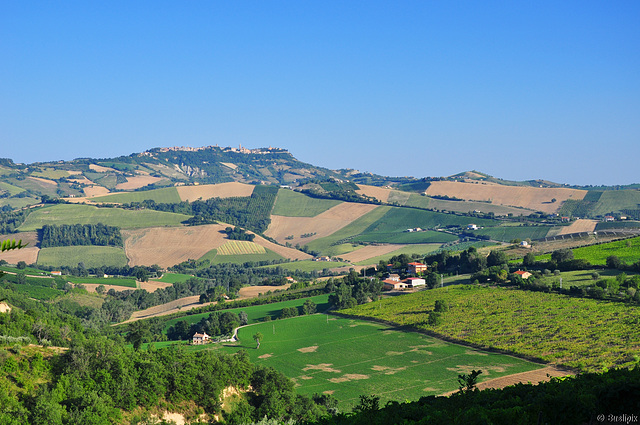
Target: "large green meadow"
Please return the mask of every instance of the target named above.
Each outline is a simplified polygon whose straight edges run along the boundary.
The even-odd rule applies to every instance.
[[[512,289],[457,285],[385,299],[380,302],[361,305],[343,312],[348,314],[379,319],[430,331],[451,338],[483,347],[491,347],[587,371],[601,370],[617,366],[628,367],[640,363],[640,329],[638,322],[640,307],[621,303],[565,296],[552,293],[534,292]],[[428,321],[429,312],[433,311],[436,300],[446,301],[451,307],[449,311],[442,314],[442,322],[432,326]]]
[[[350,265],[348,263],[340,262],[330,262],[307,260],[298,261],[265,266],[261,267],[268,268],[274,268],[278,267],[284,270],[293,271],[309,272],[316,271],[321,271],[325,269],[331,269]]]
[[[113,266],[122,267],[127,265],[127,258],[122,248],[102,246],[71,246],[65,247],[44,248],[39,251],[37,263],[40,266],[59,267],[64,266],[73,267],[77,267],[79,263],[84,263],[86,268],[108,266]]]
[[[575,259],[583,259],[594,265],[605,265],[606,261],[609,256],[617,256],[623,262],[631,264],[640,261],[640,237],[634,238],[576,248],[572,249]],[[539,261],[547,261],[551,259],[551,254],[546,254],[535,257]]]
[[[33,231],[41,228],[47,224],[61,225],[66,224],[95,224],[102,223],[106,225],[117,226],[123,228],[137,228],[167,226],[180,226],[183,221],[187,220],[190,216],[180,214],[150,210],[125,210],[118,208],[100,208],[88,205],[66,204],[59,204],[37,209],[31,213],[19,228],[20,231]]]
[[[235,352],[241,349],[246,349],[254,363],[273,367],[295,381],[298,392],[304,394],[331,394],[339,400],[340,410],[347,410],[359,403],[359,396],[374,394],[380,396],[382,405],[390,400],[416,400],[423,396],[440,394],[458,389],[457,376],[475,369],[482,369],[481,381],[515,373],[537,369],[542,366],[505,355],[483,352],[446,342],[418,333],[370,322],[318,314],[251,325],[238,330],[239,341],[236,345],[226,344],[218,349],[227,352]],[[252,336],[259,331],[264,337],[258,350]]]
[[[290,217],[313,217],[343,202],[342,201],[312,198],[303,194],[287,189],[279,189],[276,200],[271,214]]]
[[[396,250],[386,254],[355,263],[357,265],[365,265],[376,264],[382,261],[388,261],[390,257],[399,255],[404,254],[410,255],[414,254],[418,254],[424,256],[440,249],[441,245],[439,242],[435,244],[413,244],[408,246],[404,246]]]
[[[174,187],[167,187],[169,188],[164,188],[142,191],[116,193],[108,195],[92,198],[92,201],[96,202],[111,203],[124,203],[141,202],[145,200],[152,200],[158,203],[180,203],[181,199],[176,188]]]

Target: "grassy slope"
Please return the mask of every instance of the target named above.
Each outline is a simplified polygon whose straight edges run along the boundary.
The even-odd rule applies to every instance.
[[[595,215],[604,215],[613,211],[617,211],[623,209],[637,209],[640,202],[640,191],[636,190],[621,190],[619,191],[604,191],[593,209],[591,213]]]
[[[544,238],[552,228],[551,226],[502,226],[498,227],[486,228],[473,232],[479,235],[488,235],[491,239],[505,242],[509,242],[514,239],[519,239],[523,240],[528,238],[535,239]]]
[[[12,196],[25,191],[23,190],[25,189],[4,182],[0,182],[0,190],[3,191],[7,191],[9,194],[9,196]]]
[[[95,246],[71,246],[67,247],[44,248],[39,251],[37,264],[40,266],[46,266],[57,267],[62,266],[77,267],[79,262],[83,262],[86,268],[104,266],[116,266],[121,267],[126,265],[128,260],[122,248]]]
[[[338,255],[347,251],[342,251],[336,246],[331,246],[335,243],[346,238],[360,234],[372,224],[380,219],[385,213],[391,209],[391,207],[385,206],[380,206],[349,224],[328,237],[317,239],[307,244],[309,249],[322,252],[325,255]]]
[[[277,197],[272,212],[273,215],[277,215],[291,217],[313,217],[343,202],[342,201],[312,198],[300,193],[287,189],[279,189]]]
[[[389,253],[381,256],[375,257],[356,263],[356,265],[367,265],[377,263],[380,261],[387,261],[393,256],[404,254],[410,255],[413,254],[419,254],[424,256],[439,249],[441,244],[416,244],[410,246],[404,247]]]
[[[432,331],[453,338],[482,346],[493,347],[585,370],[599,370],[616,366],[629,366],[635,363],[634,357],[640,349],[640,328],[635,324],[640,310],[637,306],[537,292],[458,285],[382,300],[382,307],[371,304],[363,305],[344,311],[345,313],[377,318]],[[428,313],[432,310],[436,300],[445,300],[453,307],[445,314],[442,324],[433,327],[427,324]]]
[[[135,279],[131,278],[113,278],[83,277],[65,276],[64,279],[72,283],[91,284],[101,284],[107,286],[111,285],[120,286],[124,286],[133,288],[137,287]]]
[[[348,263],[338,262],[330,262],[318,261],[307,260],[303,261],[299,261],[293,262],[274,265],[262,266],[265,268],[274,268],[279,267],[285,270],[292,271],[299,270],[303,272],[320,271],[324,270],[325,268],[329,269],[346,266],[348,265]]]
[[[607,257],[612,256],[618,256],[619,259],[627,263],[634,263],[640,260],[640,237],[600,244],[576,248],[572,250],[576,259],[584,259],[595,265],[605,265]],[[537,261],[547,261],[551,259],[551,254],[536,256]]]
[[[181,199],[176,188],[174,187],[167,187],[169,188],[164,188],[145,191],[125,192],[93,198],[91,200],[95,202],[114,203],[120,203],[141,202],[145,200],[152,200],[158,203],[177,203],[181,202]]]
[[[394,328],[365,321],[328,317],[319,314],[271,322],[262,323],[239,329],[238,335],[240,342],[237,347],[226,346],[220,349],[233,352],[239,349],[246,349],[253,362],[275,368],[294,380],[298,386],[297,391],[308,395],[330,391],[340,401],[339,408],[344,410],[358,403],[360,394],[375,394],[381,396],[381,405],[391,400],[415,400],[426,395],[440,394],[458,388],[457,377],[459,373],[468,373],[469,368],[483,369],[483,380],[539,368],[541,366],[503,355],[483,353],[461,346],[444,342],[418,333],[402,331]],[[259,331],[265,336],[257,351],[252,335]]]
[[[133,211],[114,208],[98,208],[93,206],[68,204],[59,204],[39,209],[31,213],[20,227],[19,231],[32,231],[40,228],[46,224],[93,224],[102,223],[106,225],[117,226],[123,228],[137,228],[161,226],[177,226],[190,217],[185,215],[149,210],[141,210]]]
[[[380,243],[405,244],[445,243],[458,240],[458,237],[448,233],[432,231],[412,232],[397,231],[395,232],[383,232],[367,233],[356,237],[351,240],[354,242],[369,242]]]

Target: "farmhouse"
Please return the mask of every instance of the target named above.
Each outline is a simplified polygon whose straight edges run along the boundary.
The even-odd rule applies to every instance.
[[[411,262],[413,263],[408,263],[407,268],[407,273],[413,274],[415,275],[417,274],[426,272],[427,268],[427,266],[426,265],[419,262]]]
[[[314,261],[321,261],[330,262],[331,260],[331,258],[327,256],[322,256],[314,258]]]
[[[390,274],[387,279],[387,280],[391,280],[397,282],[401,281],[400,280],[400,276],[397,274]]]
[[[195,345],[202,345],[208,343],[210,339],[210,336],[205,333],[195,333],[193,337],[192,343]]]
[[[53,271],[52,270],[51,275],[56,276],[61,276],[62,274],[62,272],[60,271]]]
[[[407,283],[394,280],[387,279],[383,281],[383,290],[397,290],[404,289],[408,288]]]
[[[284,279],[286,279],[288,283],[297,283],[297,279],[296,281],[293,277],[290,276],[288,276]]]
[[[604,221],[606,222],[610,222],[615,221],[615,218],[612,216],[608,215],[604,217]]]
[[[468,224],[467,226],[467,230],[478,230],[478,226],[474,224]]]
[[[530,272],[518,270],[514,273],[518,275],[524,279],[528,279],[528,278],[533,275]]]

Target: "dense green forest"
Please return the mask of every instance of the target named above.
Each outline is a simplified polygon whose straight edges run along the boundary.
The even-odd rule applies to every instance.
[[[123,247],[123,240],[120,232],[120,228],[114,226],[110,226],[99,223],[98,224],[52,225],[44,225],[42,228],[42,235],[40,244],[42,248],[51,247],[86,245],[111,246]]]

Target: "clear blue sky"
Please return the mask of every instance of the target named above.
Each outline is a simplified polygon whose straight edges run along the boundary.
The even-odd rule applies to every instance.
[[[126,155],[161,146],[276,146],[288,149],[300,160],[333,169],[352,168],[387,175],[442,176],[473,169],[506,179],[547,179],[570,184],[624,184],[640,182],[640,1],[500,1],[315,1],[71,2],[36,2],[4,1],[0,3],[0,156],[23,162]]]

